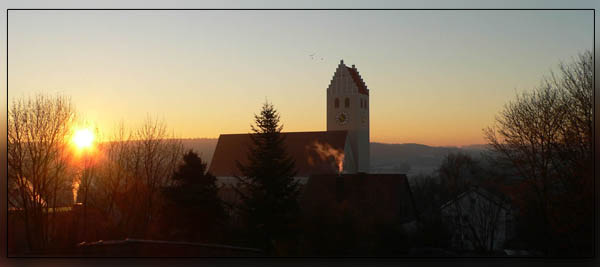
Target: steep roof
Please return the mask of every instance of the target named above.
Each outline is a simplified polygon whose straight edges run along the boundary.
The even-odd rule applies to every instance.
[[[358,92],[362,94],[369,95],[369,93],[366,85],[362,78],[358,72],[358,70],[353,66],[352,68],[348,67],[347,68],[354,82],[358,88]]]
[[[310,216],[318,216],[318,214],[333,214],[345,210],[351,212],[359,218],[406,222],[416,219],[416,213],[411,191],[406,175],[402,174],[373,174],[360,173],[356,174],[328,175],[316,175],[310,176],[301,196],[301,207]]]
[[[444,204],[439,209],[444,209],[449,206],[453,203],[466,196],[471,193],[477,194],[481,196],[492,203],[499,206],[504,209],[509,209],[511,205],[510,199],[499,191],[491,190],[490,188],[486,188],[474,186],[470,188]]]
[[[312,174],[337,174],[338,171],[336,159],[332,156],[323,154],[320,150],[329,149],[343,153],[346,142],[347,131],[321,131],[319,132],[291,132],[283,133],[285,140],[285,144],[288,154],[295,160],[297,172],[297,176],[308,176]],[[209,169],[210,173],[216,176],[239,176],[241,175],[236,164],[237,160],[243,165],[248,164],[247,153],[249,148],[252,143],[250,134],[222,134],[219,138]]]

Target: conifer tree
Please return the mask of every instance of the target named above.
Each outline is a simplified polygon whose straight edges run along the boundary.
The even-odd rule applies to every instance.
[[[247,230],[255,243],[265,249],[267,254],[273,254],[274,243],[283,242],[293,236],[294,232],[292,228],[298,218],[299,208],[297,199],[299,191],[298,184],[293,178],[296,174],[294,160],[288,155],[284,142],[284,137],[281,133],[282,127],[279,122],[280,116],[271,103],[264,103],[260,115],[255,115],[255,125],[251,126],[253,133],[251,137],[252,143],[248,150],[248,164],[244,166],[238,162],[237,164],[243,176],[238,178],[239,182],[236,190],[241,197],[242,202],[239,208]]]
[[[174,217],[169,219],[176,221],[173,224],[182,235],[181,238],[193,241],[203,241],[214,240],[216,237],[217,227],[222,226],[225,218],[225,213],[222,203],[217,194],[216,178],[206,171],[206,165],[196,153],[190,150],[183,157],[184,162],[176,171],[173,176],[173,186],[165,188],[163,192],[171,204],[167,213]]]

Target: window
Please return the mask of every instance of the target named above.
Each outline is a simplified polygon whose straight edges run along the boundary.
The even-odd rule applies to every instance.
[[[363,108],[363,100],[361,97],[360,102],[360,107]]]
[[[334,104],[335,108],[339,108],[339,99],[337,98],[335,98]]]
[[[350,102],[349,98],[345,98],[345,107],[348,108],[349,108],[350,104]]]

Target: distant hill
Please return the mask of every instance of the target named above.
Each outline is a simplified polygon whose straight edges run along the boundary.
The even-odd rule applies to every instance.
[[[461,147],[438,147],[412,143],[400,144],[371,143],[371,172],[378,173],[404,173],[408,175],[413,175],[421,173],[428,174],[436,170],[439,166],[446,155],[452,153],[462,152],[470,155],[474,158],[479,158],[481,153],[487,148],[486,145],[476,145]]]
[[[371,172],[376,173],[403,173],[409,175],[415,175],[420,173],[429,174],[437,169],[445,156],[449,153],[463,152],[469,154],[475,158],[479,158],[481,152],[488,148],[488,145],[471,145],[460,147],[438,147],[412,143],[400,144],[371,143]],[[218,138],[200,138],[198,139],[181,139],[185,149],[192,149],[199,153],[202,159],[210,165],[216,146]]]
[[[193,139],[181,139],[185,150],[191,149],[198,153],[201,159],[205,162],[207,162],[207,167],[210,166],[210,162],[214,153],[218,139],[214,138],[197,138]]]
[[[488,144],[472,144],[474,145],[470,145],[462,146],[461,149],[466,150],[471,150],[482,151],[490,148],[492,147]]]

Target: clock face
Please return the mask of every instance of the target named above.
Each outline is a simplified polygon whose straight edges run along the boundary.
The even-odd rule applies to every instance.
[[[341,112],[337,114],[336,119],[337,123],[341,125],[344,125],[348,123],[349,118],[347,113],[345,112]]]

